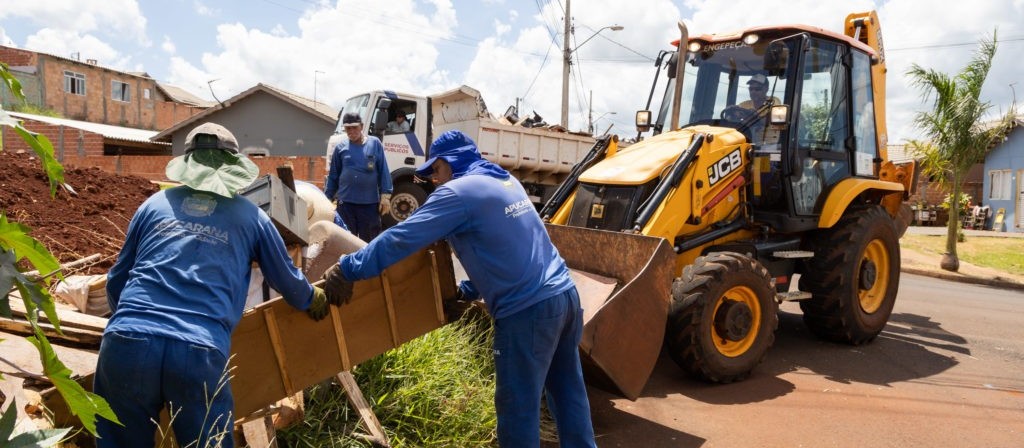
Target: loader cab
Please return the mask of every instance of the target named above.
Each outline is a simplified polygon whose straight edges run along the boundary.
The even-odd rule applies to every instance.
[[[816,228],[828,194],[837,183],[852,176],[877,179],[879,156],[872,94],[871,55],[862,46],[845,37],[813,28],[786,28],[756,29],[729,40],[722,40],[713,35],[691,38],[686,53],[679,128],[708,124],[726,133],[731,129],[742,133],[748,143],[753,164],[753,177],[747,189],[755,220],[781,232],[797,232]],[[648,128],[654,135],[672,127],[667,122],[672,105],[675,79],[667,75],[666,89],[656,117]],[[766,91],[756,93],[753,88],[762,84]]]

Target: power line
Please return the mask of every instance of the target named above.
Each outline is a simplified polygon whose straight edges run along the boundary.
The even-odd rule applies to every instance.
[[[944,44],[936,44],[897,48],[886,48],[886,52],[897,51],[903,51],[924,49],[943,48],[966,46],[975,46],[979,44],[976,40],[971,42],[952,43]],[[998,39],[996,43],[1024,41],[1024,36],[1020,37],[1016,37],[1004,39]]]
[[[520,96],[525,102],[531,90],[546,64],[549,58],[550,52],[553,47],[557,46],[557,35],[548,23],[546,17],[543,24],[551,39],[543,60],[540,65],[536,74],[524,94]],[[541,16],[544,17],[544,9],[539,0],[535,0],[535,3]]]
[[[597,36],[607,41],[642,57],[648,61],[652,63],[655,59],[646,55],[623,44],[609,37],[604,35],[598,34]],[[593,28],[585,24],[581,24],[581,26],[590,30],[595,31]]]

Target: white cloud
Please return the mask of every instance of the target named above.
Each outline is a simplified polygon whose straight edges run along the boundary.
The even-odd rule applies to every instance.
[[[433,92],[448,87],[447,73],[438,69],[436,42],[451,36],[456,17],[450,2],[442,0],[432,2],[433,10],[423,11],[423,6],[410,0],[395,0],[389,7],[389,12],[383,15],[376,9],[359,2],[343,0],[336,5],[319,6],[304,13],[298,21],[299,34],[289,34],[279,26],[268,32],[237,23],[220,25],[217,29],[217,51],[204,52],[198,65],[179,59],[172,62],[169,82],[183,86],[202,85],[204,93],[206,80],[220,78],[213,86],[222,100],[263,82],[309,97],[313,94],[314,72],[319,70],[316,89],[318,98],[338,108],[348,96],[361,91],[384,88],[415,93]]]
[[[176,47],[173,41],[170,36],[164,35],[163,37],[163,41],[161,45],[161,49],[167,53],[173,55],[176,51]]]
[[[0,27],[0,45],[11,47],[16,47],[15,43],[12,39],[8,37],[3,27]]]
[[[511,26],[502,22],[498,20],[494,20],[494,25],[495,35],[499,36],[503,35],[511,31]]]
[[[145,32],[147,20],[142,14],[136,0],[56,0],[36,1],[0,0],[0,20],[7,20],[17,18],[30,21],[44,28],[50,28],[59,32],[83,34],[87,33],[105,35],[117,38],[131,39],[148,46],[148,41]]]
[[[220,14],[220,10],[208,7],[205,3],[199,0],[195,0],[193,3],[193,7],[196,13],[201,16],[211,17],[216,16]]]
[[[110,45],[95,36],[88,34],[79,34],[73,31],[67,31],[47,28],[27,37],[25,48],[42,51],[58,56],[69,58],[76,58],[82,61],[90,60],[96,60],[99,65],[125,71],[133,70],[133,66],[129,57],[124,56]]]

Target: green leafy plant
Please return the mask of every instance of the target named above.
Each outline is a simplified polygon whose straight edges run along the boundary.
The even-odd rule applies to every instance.
[[[992,104],[980,100],[981,91],[990,69],[996,52],[997,35],[994,31],[991,39],[982,39],[975,55],[959,73],[953,76],[914,64],[907,74],[914,85],[920,89],[926,99],[934,99],[932,110],[916,113],[915,122],[927,137],[928,142],[912,141],[911,145],[922,158],[923,173],[937,180],[941,186],[950,188],[954,197],[960,197],[962,182],[970,168],[983,160],[996,143],[1002,140],[1015,124],[1016,114],[1015,104],[992,125],[984,125],[982,120]],[[960,213],[960,203],[952,201],[947,228],[947,247],[940,266],[947,270],[956,271],[959,266],[957,251],[957,217]]]
[[[63,279],[59,262],[41,243],[28,235],[30,229],[22,224],[8,221],[4,212],[0,210],[0,315],[11,318],[10,293],[16,287],[24,303],[26,318],[30,324],[34,335],[26,338],[39,352],[44,375],[52,382],[66,402],[72,414],[77,415],[86,430],[95,435],[97,415],[116,422],[117,418],[105,400],[87,391],[71,377],[72,372],[60,361],[43,332],[37,320],[41,309],[58,333],[62,332],[53,299],[48,290],[54,277]],[[32,133],[0,107],[0,125],[11,127],[36,153],[48,178],[51,198],[55,197],[58,186],[74,191],[64,183],[64,171],[62,165],[55,159],[53,146],[44,135]],[[24,101],[24,95],[19,81],[9,72],[6,64],[0,63],[0,80],[19,100]],[[40,275],[28,274],[19,267],[19,262],[24,261]],[[0,437],[0,446],[6,441],[6,437]],[[10,409],[4,413],[4,418],[14,418],[8,416]]]
[[[963,213],[969,206],[972,202],[973,198],[967,193],[959,192],[959,198],[957,201],[958,209]],[[950,209],[952,204],[952,194],[947,194],[944,199],[940,206],[944,209]]]
[[[17,405],[16,400],[12,399],[8,408],[0,417],[0,442],[7,441],[3,446],[12,448],[16,447],[21,448],[40,448],[51,447],[63,440],[70,431],[70,428],[58,429],[42,429],[27,431],[16,436],[11,437],[16,426]]]

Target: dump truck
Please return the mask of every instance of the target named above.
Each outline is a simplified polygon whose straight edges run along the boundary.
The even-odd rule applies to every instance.
[[[803,25],[757,27],[736,32],[690,37],[684,24],[679,21],[680,39],[659,55],[651,96],[658,90],[660,73],[665,71],[662,101],[653,114],[648,106],[636,114],[637,141],[625,147],[613,136],[604,136],[540,210],[555,245],[577,275],[585,310],[584,336],[580,347],[588,379],[631,398],[638,397],[663,347],[683,371],[706,381],[726,383],[746,378],[763,359],[774,341],[780,303],[798,300],[805,324],[814,334],[828,340],[854,344],[870,342],[884,328],[893,308],[900,277],[899,238],[909,222],[903,203],[913,186],[914,165],[895,166],[887,157],[885,113],[885,52],[876,12],[847,15],[843,34]],[[745,87],[766,88],[762,106],[748,100]]]
[[[340,113],[337,127],[328,142],[326,155],[329,164],[334,147],[346,137],[340,118],[344,113],[355,112],[361,116],[369,134],[381,138],[394,187],[390,212],[381,219],[386,226],[402,221],[424,202],[433,187],[429,182],[417,182],[414,175],[415,168],[426,160],[429,146],[435,136],[452,129],[460,130],[477,142],[484,157],[510,171],[519,179],[538,208],[550,197],[574,166],[585,156],[595,143],[593,136],[552,130],[545,127],[527,127],[520,124],[517,111],[511,109],[497,119],[490,113],[479,91],[466,85],[434,95],[423,96],[380,90],[357,94],[347,100]],[[405,115],[410,125],[409,132],[390,132],[386,124],[399,114]]]

